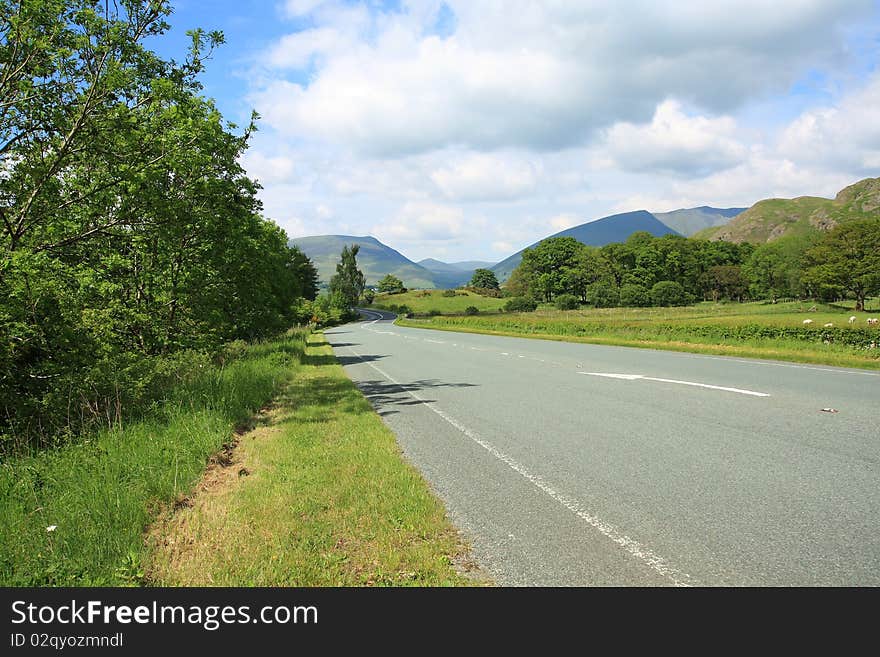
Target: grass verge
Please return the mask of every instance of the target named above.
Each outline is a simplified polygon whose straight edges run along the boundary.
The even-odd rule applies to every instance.
[[[137,584],[141,581],[144,530],[161,508],[184,499],[203,473],[208,459],[230,441],[235,427],[245,421],[278,392],[302,360],[307,332],[295,329],[282,338],[248,346],[232,362],[223,367],[204,365],[174,388],[147,419],[95,433],[79,442],[29,456],[13,458],[0,464],[0,586],[88,586]]]
[[[147,571],[149,582],[159,585],[289,586],[436,585],[474,584],[474,579],[460,574],[454,564],[463,562],[466,550],[437,500],[417,471],[403,460],[394,436],[347,377],[321,334],[312,334],[302,366],[272,407],[260,416],[254,430],[241,436],[227,463],[208,468],[189,505],[165,514],[148,535],[151,548]]]
[[[821,306],[810,312],[811,305],[795,304],[705,304],[684,308],[616,309],[592,309],[573,311],[540,311],[533,313],[506,313],[501,315],[465,317],[441,316],[423,319],[399,319],[398,324],[411,327],[598,344],[669,350],[880,370],[880,330],[865,327],[866,313],[857,313],[852,329],[847,321],[852,311],[830,306]],[[808,329],[803,323],[804,318],[814,322]],[[825,329],[826,322],[835,326]]]

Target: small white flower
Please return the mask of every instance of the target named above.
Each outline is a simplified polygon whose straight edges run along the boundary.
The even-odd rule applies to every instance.
[[[57,525],[51,525],[46,527],[46,531],[49,532],[53,532],[57,529]]]

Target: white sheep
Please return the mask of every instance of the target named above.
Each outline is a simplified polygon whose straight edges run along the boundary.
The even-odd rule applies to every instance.
[[[857,318],[856,316],[850,316],[848,321],[850,325],[854,324]]]
[[[808,325],[813,323],[813,320],[811,319],[806,319],[801,322],[805,325]]]
[[[823,326],[826,328],[830,328],[834,326],[834,324],[830,322],[829,323],[825,323]]]
[[[880,319],[876,318],[868,318],[866,321],[869,326],[876,326],[880,323]]]

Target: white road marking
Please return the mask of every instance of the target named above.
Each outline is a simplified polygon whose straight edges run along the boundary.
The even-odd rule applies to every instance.
[[[496,448],[473,431],[449,415],[438,407],[407,388],[373,363],[366,360],[353,349],[349,348],[351,353],[426,407],[527,480],[533,485],[572,512],[601,534],[615,543],[654,571],[670,580],[676,586],[690,586],[691,577],[671,565],[663,558],[611,525],[585,509],[579,501],[560,492],[538,475],[533,473],[520,463]]]
[[[635,374],[627,374],[584,372],[578,372],[578,374],[633,381],[638,380],[643,380],[684,385],[704,388],[724,391],[753,396],[760,397],[770,397],[771,395],[766,393],[724,386],[718,386],[709,384],[670,379],[653,377]]]
[[[429,339],[425,338],[424,341],[427,342],[439,344],[446,344],[446,342],[437,340]]]

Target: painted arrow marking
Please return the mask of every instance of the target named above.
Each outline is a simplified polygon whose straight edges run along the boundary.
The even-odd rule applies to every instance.
[[[642,375],[634,374],[604,373],[592,372],[577,372],[580,374],[631,381],[641,380],[668,383],[698,387],[735,393],[759,397],[768,397],[771,395],[766,393],[736,388],[694,382],[652,377]]]

